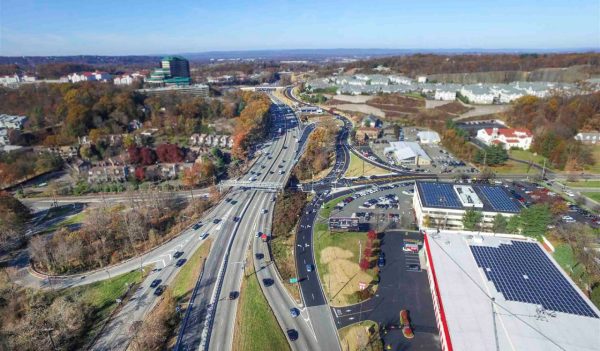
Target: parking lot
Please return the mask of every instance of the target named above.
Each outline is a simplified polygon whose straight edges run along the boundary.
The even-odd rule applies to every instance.
[[[374,187],[357,192],[348,197],[337,205],[331,213],[331,217],[358,217],[361,224],[368,224],[369,229],[374,229],[380,231],[391,228],[414,228],[414,216],[412,208],[412,200],[413,182],[404,182],[378,187]]]
[[[414,268],[420,268],[418,252],[407,251],[403,249],[406,243],[418,245],[418,249],[422,249],[422,236],[417,232],[412,232],[391,230],[382,233],[382,251],[385,255],[386,261],[380,272],[381,281],[374,297],[360,304],[332,309],[338,328],[363,320],[371,320],[379,323],[383,332],[382,337],[385,345],[390,345],[392,350],[437,350],[441,349],[436,323],[429,283],[426,271]],[[404,309],[408,309],[415,338],[411,340],[405,338],[399,326],[399,312]]]

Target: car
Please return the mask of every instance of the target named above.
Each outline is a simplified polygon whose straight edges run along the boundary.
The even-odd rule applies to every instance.
[[[216,217],[213,221],[214,224],[218,224],[221,220],[217,218]]]
[[[156,296],[160,296],[165,291],[166,287],[163,285],[159,285],[154,292],[155,297]]]
[[[380,267],[381,268],[385,266],[385,258],[381,256],[379,256],[377,264],[379,268]]]
[[[290,313],[293,318],[295,318],[299,316],[299,311],[296,307],[290,309]]]
[[[420,272],[421,270],[421,268],[419,264],[410,264],[407,266],[407,270],[409,271]]]
[[[229,202],[233,199],[229,198],[226,198],[225,201],[227,202]]]
[[[229,300],[233,300],[237,298],[239,296],[239,292],[237,291],[231,291],[229,294]]]
[[[294,329],[288,329],[286,332],[287,335],[290,341],[294,341],[298,339],[298,332]]]
[[[233,221],[236,222],[238,222],[240,219],[240,217],[236,216],[234,218],[233,216]]]
[[[176,251],[173,255],[174,258],[178,258],[182,256],[183,254],[183,252],[181,251]]]
[[[313,265],[311,264],[307,264],[306,267],[307,272],[312,272],[313,270]]]
[[[203,240],[207,238],[209,234],[210,233],[206,232],[204,233],[200,236],[200,240]]]
[[[195,230],[197,230],[201,227],[202,227],[203,224],[199,222],[197,223],[193,226],[194,231]]]
[[[260,253],[256,253],[255,255],[256,259],[257,259],[259,260],[264,258],[264,254]]]
[[[160,283],[163,281],[160,279],[156,279],[152,281],[150,285],[150,288],[155,288],[160,285]]]
[[[181,267],[187,260],[183,258],[181,259],[180,259],[176,262],[175,266],[177,267]]]
[[[265,207],[264,209],[263,207],[262,212],[264,214],[268,213],[268,211]]]
[[[272,286],[274,284],[274,280],[270,278],[264,278],[263,280],[263,284],[267,287]]]

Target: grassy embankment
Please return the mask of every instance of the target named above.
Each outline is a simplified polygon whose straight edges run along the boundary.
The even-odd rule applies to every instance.
[[[350,163],[347,170],[344,175],[344,177],[354,177],[376,175],[380,175],[392,173],[385,169],[376,166],[361,159],[353,153],[350,153]],[[363,161],[364,163],[364,173],[363,170]]]
[[[263,294],[256,276],[253,265],[248,265],[246,269],[246,273],[242,283],[241,290],[235,324],[236,322],[233,341],[233,349],[234,351],[291,350],[285,335],[281,329],[266,299]]]
[[[359,266],[359,260],[361,256],[360,248],[364,249],[367,241],[367,235],[363,232],[329,232],[327,221],[335,205],[347,196],[343,196],[330,201],[320,210],[319,219],[315,224],[314,243],[315,258],[319,275],[326,295],[331,304],[335,306],[343,306],[359,302],[361,298],[358,296],[359,282],[367,283],[371,292],[376,291],[377,285],[373,280],[376,275],[376,269],[361,270]]]

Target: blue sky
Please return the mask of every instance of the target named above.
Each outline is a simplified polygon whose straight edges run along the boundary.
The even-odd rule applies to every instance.
[[[600,0],[467,0],[463,1],[443,0],[337,1],[289,0],[247,1],[217,0],[144,0],[0,0],[0,56],[93,54],[108,55],[169,53],[229,50],[316,48],[420,48],[426,49],[473,48],[495,49],[506,48],[542,49],[587,48],[600,48]]]

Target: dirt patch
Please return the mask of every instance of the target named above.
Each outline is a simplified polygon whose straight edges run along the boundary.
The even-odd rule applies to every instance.
[[[332,106],[334,107],[341,110],[352,112],[358,112],[366,114],[371,114],[380,117],[385,117],[385,113],[381,110],[372,106],[367,105],[363,104],[343,104],[339,105]]]
[[[339,331],[341,347],[343,351],[353,351],[357,350],[372,351],[380,351],[384,349],[383,344],[380,338],[377,323],[370,321],[365,321],[344,328]]]
[[[374,98],[374,96],[360,95],[326,95],[327,98],[332,100],[351,103],[362,104]]]
[[[367,273],[360,270],[358,263],[353,259],[354,255],[352,252],[335,247],[328,247],[321,251],[321,262],[327,266],[327,273],[323,275],[323,282],[324,286],[332,297],[331,304],[339,306],[348,305],[353,299],[358,287],[359,283],[363,283],[370,284],[372,280],[371,276]]]

